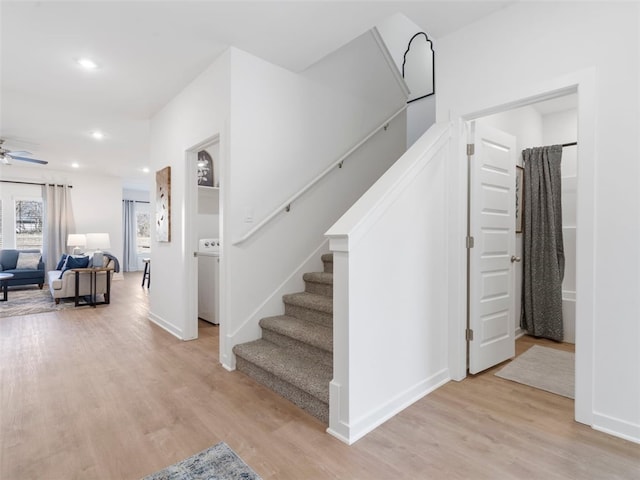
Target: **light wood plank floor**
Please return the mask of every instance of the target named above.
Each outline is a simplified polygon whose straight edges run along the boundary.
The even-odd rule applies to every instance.
[[[181,342],[147,320],[147,290],[140,287],[141,274],[125,274],[125,280],[113,282],[113,304],[93,309],[86,307],[63,312],[0,319],[0,480],[45,479],[138,479],[223,440],[265,479],[640,479],[640,445],[605,435],[573,421],[573,400],[497,378],[492,371],[458,382],[451,382],[413,405],[350,447],[329,436],[320,422],[239,372],[226,372],[218,363],[218,328],[202,322],[198,341]],[[526,350],[532,339],[518,341],[518,351]],[[550,346],[568,348],[550,342]]]

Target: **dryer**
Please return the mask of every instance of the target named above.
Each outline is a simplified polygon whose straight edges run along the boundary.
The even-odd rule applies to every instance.
[[[206,238],[199,240],[198,251],[198,317],[201,319],[213,324],[219,324],[218,314],[219,306],[219,274],[220,244],[219,239]]]

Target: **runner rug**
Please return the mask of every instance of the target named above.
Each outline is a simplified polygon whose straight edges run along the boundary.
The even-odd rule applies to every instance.
[[[575,373],[574,369],[575,359],[575,353],[535,345],[517,357],[494,375],[499,377],[570,398],[574,398],[575,384]]]
[[[260,480],[259,476],[224,442],[221,442],[182,461],[144,478],[143,480]]]

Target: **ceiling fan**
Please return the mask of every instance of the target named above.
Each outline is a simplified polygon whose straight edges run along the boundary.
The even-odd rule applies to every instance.
[[[31,153],[26,151],[13,151],[3,148],[4,139],[0,139],[0,162],[6,165],[10,165],[12,160],[22,161],[45,165],[49,162],[42,160],[36,159],[23,156],[24,155],[31,155]]]

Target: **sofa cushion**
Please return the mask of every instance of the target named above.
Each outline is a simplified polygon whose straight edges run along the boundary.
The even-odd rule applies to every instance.
[[[16,265],[16,269],[26,269],[37,270],[40,262],[41,257],[40,253],[23,252],[19,252],[17,261]]]
[[[68,255],[64,253],[63,253],[57,265],[55,270],[62,270],[66,261],[66,259]]]
[[[16,268],[17,261],[18,257],[18,250],[14,249],[4,249],[0,251],[0,263],[2,271],[12,270]]]
[[[68,256],[60,276],[62,279],[62,275],[65,271],[77,268],[87,268],[89,264],[89,260],[90,260],[88,256],[78,257],[72,256]]]
[[[44,279],[44,273],[42,270],[28,269],[13,269],[9,270],[5,270],[3,273],[9,273],[13,275],[13,278],[10,279],[10,281],[14,281],[24,279],[31,279],[38,280],[38,283],[43,283]],[[11,283],[8,284],[11,285]]]

